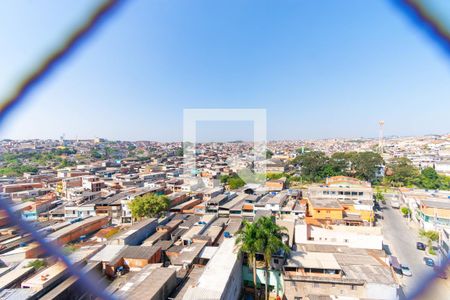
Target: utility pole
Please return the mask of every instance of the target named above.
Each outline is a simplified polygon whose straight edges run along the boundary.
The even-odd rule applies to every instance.
[[[385,122],[382,120],[381,120],[378,122],[379,126],[379,138],[378,149],[380,154],[383,154],[384,142],[384,134],[383,136],[384,124]]]

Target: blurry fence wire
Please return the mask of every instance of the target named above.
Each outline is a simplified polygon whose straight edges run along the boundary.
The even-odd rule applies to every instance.
[[[44,81],[54,68],[63,63],[66,58],[92,34],[95,29],[111,15],[115,8],[126,0],[106,0],[99,5],[88,17],[53,53],[49,54],[35,70],[31,71],[15,89],[13,93],[0,104],[0,126],[7,114],[20,104],[32,92],[33,88]],[[16,224],[25,232],[29,232],[34,239],[38,241],[43,248],[50,254],[62,260],[67,266],[70,273],[79,278],[81,284],[92,294],[102,299],[114,299],[114,297],[106,292],[103,288],[92,281],[77,267],[73,265],[60,248],[44,239],[46,238],[36,230],[19,216],[15,215],[7,200],[2,198],[0,201],[0,209],[4,210],[8,216],[11,222]],[[410,18],[419,29],[425,30],[428,35],[443,48],[450,57],[450,32],[438,18],[434,17],[432,13],[427,9],[425,0],[392,0],[395,5],[405,14]],[[436,275],[425,279],[412,294],[408,298],[413,299],[421,295],[430,285]],[[447,263],[440,266],[441,270],[445,269],[449,262],[447,259]]]
[[[3,101],[0,108],[0,125],[4,120],[6,115],[21,103],[39,83],[43,82],[46,78],[58,64],[62,64],[66,58],[92,34],[97,27],[110,16],[113,11],[119,4],[126,0],[108,0],[102,2],[74,32],[53,52],[49,54],[35,70],[31,71],[29,75],[17,86],[12,95]],[[46,241],[45,237],[36,230],[28,223],[15,214],[10,206],[8,201],[2,197],[0,200],[0,208],[6,212],[11,223],[15,223],[25,232],[29,232],[34,239],[39,242],[42,247],[47,253],[59,259],[65,263],[71,275],[78,277],[80,282],[87,291],[96,296],[102,299],[115,299],[113,297],[94,281],[84,274],[77,266],[73,265],[69,259],[59,247],[50,242]]]
[[[433,7],[429,0],[391,0],[401,12],[406,15],[417,29],[426,33],[432,42],[436,43],[444,52],[446,56],[450,59],[450,20],[444,20],[446,14],[444,13],[436,11],[438,7]],[[407,297],[409,299],[418,299],[426,295],[431,288],[432,290],[433,282],[438,278],[439,274],[445,273],[450,264],[450,256],[447,256],[437,268],[437,270],[426,276],[419,281],[417,281],[415,287]],[[447,15],[450,19],[450,12],[447,12]]]
[[[16,215],[9,204],[7,199],[0,199],[0,209],[4,210],[7,214],[10,222],[17,225],[25,232],[29,232],[34,240],[38,241],[40,245],[45,251],[48,254],[58,258],[64,262],[72,276],[78,277],[80,282],[84,288],[92,294],[101,299],[115,299],[113,296],[106,292],[104,288],[99,283],[94,280],[90,280],[90,277],[86,274],[78,267],[74,265],[68,257],[64,253],[62,249],[51,242],[47,241],[44,236],[26,221],[21,218],[21,216]]]
[[[447,8],[445,5],[437,6],[432,3],[436,1],[424,0],[392,0],[395,5],[409,18],[418,29],[426,33],[431,40],[439,45],[446,53],[446,55],[450,57],[450,20],[445,20],[446,16],[450,19],[450,12],[437,11]]]
[[[23,101],[26,97],[37,85],[45,80],[57,66],[63,63],[65,59],[81,45],[94,31],[103,21],[107,20],[107,18],[120,3],[125,2],[125,0],[107,0],[102,2],[74,32],[66,38],[64,42],[41,62],[36,69],[31,71],[17,86],[11,95],[2,101],[0,105],[0,125],[6,115],[6,114]]]

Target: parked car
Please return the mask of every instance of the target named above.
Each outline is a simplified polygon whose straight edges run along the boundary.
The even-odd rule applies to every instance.
[[[428,266],[433,267],[435,266],[435,263],[433,259],[429,257],[424,257],[423,259],[425,264]]]
[[[417,242],[416,245],[417,249],[420,250],[424,251],[426,248],[425,244],[421,242]]]
[[[400,202],[397,200],[391,200],[391,207],[397,209],[401,208],[400,207]]]
[[[447,274],[445,270],[443,271],[440,270],[438,266],[434,266],[433,268],[435,272],[436,272],[438,277],[442,279],[446,279],[448,278]]]
[[[401,269],[402,273],[404,276],[408,276],[408,277],[412,276],[412,273],[410,269],[408,269],[410,268],[404,265],[401,265]]]
[[[380,220],[381,219],[382,221],[383,217],[382,213],[378,212],[375,213],[376,219]]]

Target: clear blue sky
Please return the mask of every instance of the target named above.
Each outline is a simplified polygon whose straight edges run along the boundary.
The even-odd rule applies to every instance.
[[[119,12],[33,93],[21,107],[13,112],[0,132],[0,138],[57,138],[64,132],[67,138],[90,138],[98,136],[112,139],[135,140],[139,139],[169,141],[181,140],[183,108],[267,108],[268,139],[308,139],[312,138],[377,136],[377,120],[384,119],[386,135],[413,135],[450,132],[450,61],[436,43],[431,43],[427,35],[413,26],[410,20],[388,1],[370,0],[311,1],[293,0],[229,0],[225,1],[195,0],[130,0]],[[4,98],[22,75],[61,40],[86,14],[95,2],[91,0],[63,1],[2,0],[0,4],[0,97]],[[238,126],[210,126],[208,121],[202,139],[214,139],[224,135],[228,139],[246,139],[251,130],[245,122],[243,129]]]

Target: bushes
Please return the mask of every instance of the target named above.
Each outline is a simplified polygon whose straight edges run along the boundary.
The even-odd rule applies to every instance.
[[[394,159],[390,164],[387,165],[387,175],[385,178],[385,182],[392,186],[399,186],[414,187],[414,186],[425,189],[431,189],[450,190],[450,177],[438,174],[433,168],[429,167],[426,168],[421,171],[413,165],[409,159],[405,157]]]
[[[48,264],[43,260],[36,260],[29,262],[27,266],[28,267],[32,267],[36,270],[37,270],[46,266]]]
[[[401,212],[404,216],[409,215],[411,214],[411,210],[410,209],[406,207],[402,207],[401,210]]]
[[[439,233],[436,231],[431,231],[433,230],[427,231],[422,229],[418,232],[420,236],[425,238],[428,240],[427,245],[428,249],[428,253],[431,255],[436,255],[436,253],[433,247],[433,242],[435,242],[439,240]]]

